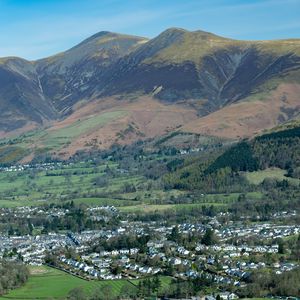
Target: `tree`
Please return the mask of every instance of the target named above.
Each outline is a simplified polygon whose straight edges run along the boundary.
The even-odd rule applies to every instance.
[[[122,271],[122,267],[120,265],[116,264],[114,264],[113,266],[112,264],[111,271],[114,275],[117,275],[121,273]]]
[[[166,275],[171,276],[173,276],[175,271],[174,268],[173,264],[169,263],[168,264],[166,267],[166,270],[165,271]]]
[[[285,245],[283,240],[281,238],[278,243],[278,253],[281,254],[285,254]]]
[[[83,287],[77,287],[73,289],[68,293],[68,295],[67,299],[72,300],[86,300],[87,297],[84,292],[82,288]]]
[[[179,238],[180,238],[180,234],[179,231],[178,226],[175,226],[172,230],[172,231],[169,237],[169,240],[176,242],[178,242]]]
[[[203,244],[209,246],[214,244],[217,243],[217,237],[215,235],[213,230],[209,228],[208,228],[205,233],[201,241],[202,243]]]
[[[103,286],[103,287],[96,290],[91,297],[90,300],[114,300],[116,298],[113,294],[112,288],[111,285],[107,285],[109,284]]]
[[[138,290],[131,284],[127,283],[123,285],[121,289],[120,294],[123,298],[127,298],[132,299],[136,297],[138,292]]]
[[[26,266],[22,264],[4,261],[3,261],[1,262],[0,263],[0,294],[8,290],[10,290],[19,287],[25,283],[28,279],[29,275],[29,272]]]
[[[153,292],[158,293],[158,292],[162,285],[161,281],[159,277],[160,276],[155,276],[152,281],[153,291]]]

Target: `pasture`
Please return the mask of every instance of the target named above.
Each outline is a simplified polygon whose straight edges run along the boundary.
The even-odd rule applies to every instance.
[[[269,169],[252,172],[248,172],[244,173],[247,180],[251,183],[257,185],[261,183],[267,178],[272,178],[280,181],[284,180],[288,180],[290,183],[295,184],[299,184],[300,180],[294,178],[286,177],[286,171],[278,168],[269,168]]]
[[[31,274],[28,281],[24,286],[10,292],[3,297],[0,297],[0,300],[9,299],[29,300],[38,299],[54,299],[56,300],[65,299],[70,291],[75,288],[81,287],[87,295],[89,295],[105,286],[110,286],[113,293],[117,296],[122,292],[122,289],[129,285],[135,288],[138,284],[139,280],[125,280],[103,281],[94,280],[88,281],[78,278],[59,270],[44,266],[39,267],[30,267]],[[167,288],[171,281],[171,277],[161,277],[160,278],[162,284],[161,289]]]

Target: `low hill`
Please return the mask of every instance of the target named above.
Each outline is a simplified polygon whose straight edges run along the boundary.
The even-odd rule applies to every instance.
[[[184,165],[173,173],[167,175],[165,179],[167,183],[174,187],[186,189],[199,189],[213,191],[231,191],[236,189],[239,191],[245,190],[245,186],[249,183],[243,175],[246,172],[256,172],[262,170],[282,170],[281,174],[285,174],[290,178],[300,179],[300,128],[297,121],[287,125],[288,129],[282,126],[252,139],[239,142],[230,147],[220,149],[194,158],[194,159],[185,161]],[[289,181],[298,184],[298,179]],[[272,171],[267,173],[272,176]],[[277,174],[273,178],[278,178]]]

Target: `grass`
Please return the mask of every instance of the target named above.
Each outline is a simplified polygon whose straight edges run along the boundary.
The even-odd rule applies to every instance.
[[[134,201],[117,199],[107,198],[79,198],[73,200],[75,204],[76,205],[85,204],[89,206],[116,206],[114,207],[131,206],[136,205],[141,202]]]
[[[152,58],[146,59],[145,63],[149,63],[159,61],[171,61],[175,63],[180,63],[184,61],[193,61],[197,63],[199,62],[199,58],[212,54],[219,49],[226,49],[234,47],[255,47],[261,51],[266,51],[280,55],[293,52],[299,54],[299,40],[256,41],[243,41],[224,38],[209,34],[201,31],[195,32],[189,32],[185,31],[180,40],[172,45],[161,50]]]
[[[161,285],[161,291],[163,291],[168,288],[169,288],[172,281],[172,277],[166,276],[160,276],[159,279],[160,277]],[[136,286],[138,286],[138,283],[143,279],[138,279],[136,280],[129,280],[129,282]]]
[[[36,151],[44,151],[59,150],[70,144],[75,139],[84,134],[86,134],[103,126],[127,114],[127,111],[116,111],[112,112],[107,112],[84,119],[79,119],[70,125],[67,125],[61,128],[51,129],[41,129],[32,131],[20,136],[16,137],[10,141],[18,146],[4,146],[0,149],[0,162],[13,162],[20,159],[26,155],[28,149],[32,149],[33,146],[37,147]],[[6,139],[1,139],[2,144],[9,141]],[[1,158],[1,152],[5,151],[9,153],[3,153]]]
[[[37,201],[23,200],[0,200],[0,207],[3,208],[11,208],[25,206],[37,206],[41,205],[45,203],[45,201]]]
[[[0,172],[0,207],[36,206],[53,203],[62,203],[62,199],[73,200],[76,205],[85,204],[89,206],[95,206],[112,205],[118,207],[127,207],[127,210],[133,209],[137,210],[142,209],[142,205],[156,204],[155,200],[159,199],[163,202],[172,196],[177,197],[183,193],[175,190],[168,191],[158,190],[159,189],[149,191],[141,190],[131,193],[123,193],[123,187],[127,184],[133,184],[137,187],[142,184],[146,184],[149,180],[141,176],[118,173],[118,164],[109,161],[97,166],[87,163],[78,163],[67,166],[59,166],[55,170],[43,171],[38,171],[4,172]],[[110,169],[115,171],[115,177],[109,177],[107,184],[103,186],[98,186],[94,184],[96,179],[106,176],[105,170],[108,164]],[[164,208],[162,206],[156,207],[154,206],[148,209],[151,211]],[[94,195],[104,195],[102,196],[92,196]]]
[[[142,212],[146,213],[163,211],[170,210],[191,210],[195,208],[200,208],[204,205],[205,206],[224,206],[224,204],[220,203],[210,202],[206,202],[208,203],[202,203],[182,204],[155,204],[151,205],[145,204],[140,204],[132,206],[124,206],[119,208],[121,212],[130,213]]]
[[[0,172],[0,207],[32,206],[41,204],[47,202],[58,202],[66,196],[77,204],[85,203],[88,205],[114,205],[116,206],[137,204],[131,201],[135,196],[123,201],[117,199],[121,198],[118,194],[126,183],[131,183],[136,185],[146,180],[141,176],[130,176],[126,174],[120,174],[115,178],[110,179],[107,186],[102,187],[94,184],[96,178],[102,177],[106,176],[104,170],[108,164],[111,169],[116,170],[118,166],[114,163],[109,162],[95,167],[87,163],[83,164],[78,164],[67,167],[60,167],[56,170],[46,172],[42,171],[33,172],[29,171],[17,172]],[[88,195],[94,195],[98,194],[109,193],[115,195],[108,197],[88,197]],[[72,198],[69,197],[72,193]]]
[[[139,280],[131,280],[99,281],[95,280],[91,281],[86,281],[61,271],[45,266],[40,267],[30,267],[31,275],[27,283],[22,287],[11,291],[3,297],[0,297],[0,300],[9,299],[17,299],[21,300],[34,299],[65,299],[69,292],[71,290],[78,287],[82,287],[86,294],[90,295],[95,291],[108,285],[112,287],[112,291],[115,295],[119,295],[125,285],[132,284],[133,286],[137,286]],[[160,277],[163,289],[167,288],[171,281],[171,277]]]
[[[298,179],[286,177],[286,171],[278,168],[271,168],[269,169],[252,172],[248,172],[244,173],[246,177],[247,180],[251,183],[257,185],[261,183],[267,178],[274,178],[274,179],[282,181],[283,180],[287,180],[291,183],[298,184],[300,183],[300,180]]]
[[[55,148],[59,148],[63,146],[68,142],[77,137],[95,128],[100,127],[106,124],[111,121],[123,116],[127,113],[123,111],[116,111],[104,113],[98,116],[94,116],[84,120],[78,120],[74,123],[61,129],[57,130],[48,130],[45,135],[41,137],[41,141],[46,147]]]
[[[19,160],[27,154],[27,150],[21,147],[11,146],[0,146],[0,163],[8,163],[15,162]]]
[[[120,294],[122,288],[127,282],[126,280],[106,281],[86,281],[61,271],[44,266],[40,267],[31,268],[32,274],[29,279],[27,283],[22,287],[12,291],[5,296],[5,298],[0,298],[1,299],[65,299],[70,290],[78,287],[82,287],[84,291],[88,294],[92,294],[96,290],[104,286],[109,285],[112,287],[112,292],[116,295]]]
[[[223,207],[235,202],[239,198],[240,193],[222,194],[211,194],[199,195],[186,204],[173,204],[178,199],[185,196],[186,192],[177,190],[171,190],[165,191],[156,187],[146,191],[144,187],[152,184],[152,181],[140,175],[129,174],[119,172],[119,168],[118,164],[108,161],[104,161],[96,166],[90,162],[83,162],[67,165],[57,166],[54,170],[44,171],[40,171],[0,172],[0,207],[36,206],[53,203],[59,204],[65,201],[73,200],[76,205],[85,204],[89,206],[103,206],[112,205],[120,208],[121,212],[150,212],[172,210],[177,210],[198,208],[204,206],[214,206]],[[123,193],[125,184],[133,184],[137,189],[135,192]],[[248,198],[260,199],[262,196],[261,192],[247,193]],[[105,170],[107,167],[114,172],[115,176],[107,176]],[[100,181],[102,176],[108,181],[103,185],[98,185],[94,183]],[[258,176],[258,173],[246,173],[249,177]],[[279,175],[283,176],[280,170]]]

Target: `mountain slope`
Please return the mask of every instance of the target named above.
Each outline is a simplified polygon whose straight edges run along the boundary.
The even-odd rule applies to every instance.
[[[8,148],[14,149],[19,146],[27,151],[26,153],[37,155],[49,153],[62,158],[68,158],[79,150],[85,150],[106,149],[117,143],[122,145],[131,143],[137,140],[141,140],[161,136],[174,131],[190,120],[197,119],[197,114],[192,108],[175,105],[167,105],[160,102],[149,97],[145,96],[132,102],[127,100],[121,101],[116,98],[105,98],[97,101],[93,101],[79,108],[72,114],[60,121],[57,121],[47,128],[35,130],[24,134],[15,138],[11,138],[3,141],[3,153],[9,153]],[[32,159],[31,154],[25,161]],[[1,153],[1,144],[0,146],[0,155]]]
[[[32,63],[22,59],[16,58],[6,58],[0,60],[0,130],[5,132],[14,130],[30,124],[31,123],[37,123],[41,125],[45,121],[53,119],[56,117],[56,113],[51,104],[46,100],[41,86],[39,77]]]
[[[259,92],[240,101],[224,107],[208,115],[188,123],[183,126],[182,131],[191,132],[235,139],[240,138],[251,137],[267,129],[269,129],[295,118],[299,118],[300,114],[300,84],[296,83],[285,83],[283,82],[273,89],[267,92]]]
[[[108,69],[119,59],[130,52],[139,45],[147,41],[145,38],[123,35],[107,32],[100,32],[67,51],[58,55],[35,62],[37,72],[40,76],[45,95],[53,104],[59,113],[65,113],[71,110],[72,105],[81,100],[93,97],[95,89],[101,89],[107,80],[106,74]]]

